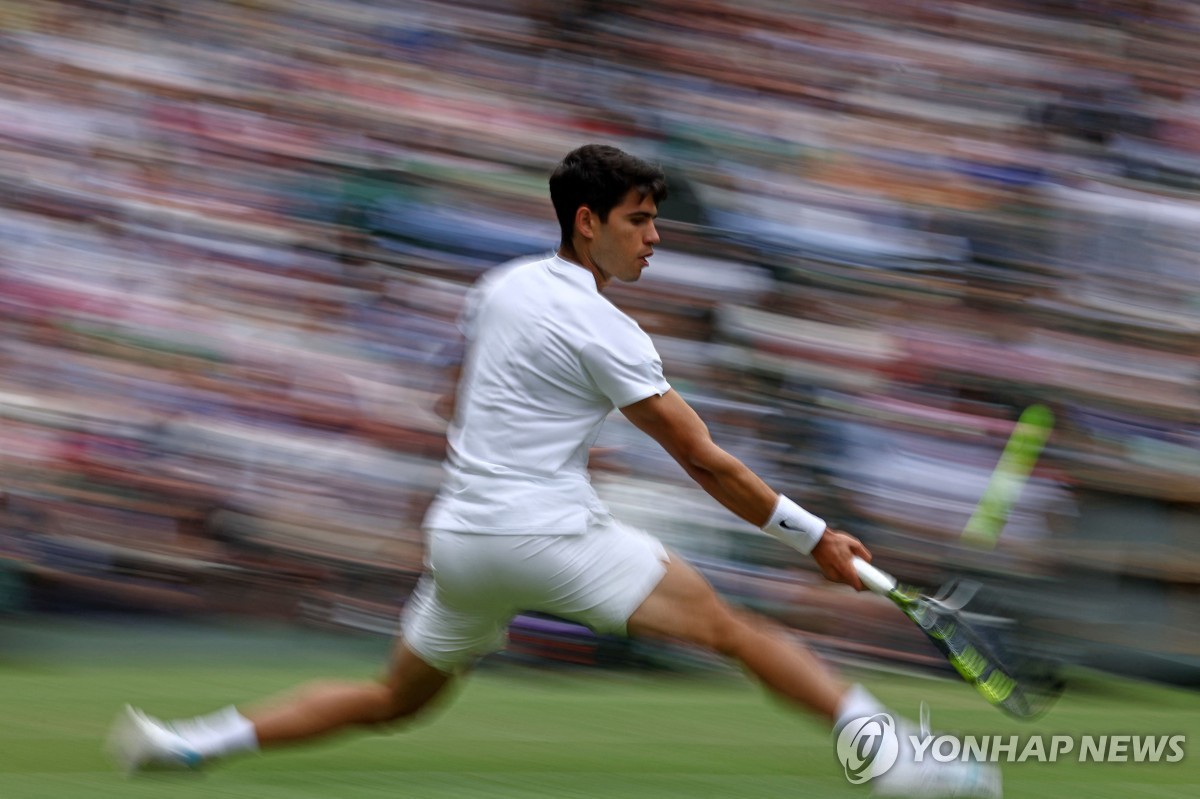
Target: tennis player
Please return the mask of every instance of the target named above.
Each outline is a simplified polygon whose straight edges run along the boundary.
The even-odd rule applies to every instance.
[[[588,453],[605,419],[614,408],[662,446],[702,488],[734,514],[813,558],[826,577],[862,589],[850,559],[871,556],[861,543],[772,489],[746,466],[713,442],[703,421],[664,378],[661,361],[648,334],[602,295],[611,281],[634,282],[648,266],[660,239],[654,221],[668,190],[662,170],[611,146],[585,145],[568,154],[550,177],[550,195],[563,235],[555,255],[491,270],[471,289],[460,321],[468,348],[453,405],[445,482],[425,518],[427,571],[403,612],[402,629],[388,673],[380,682],[318,682],[244,712],[232,707],[207,716],[165,723],[127,706],[109,738],[113,754],[128,772],[156,766],[195,766],[217,758],[409,719],[431,705],[451,681],[479,658],[504,646],[507,624],[521,611],[544,612],[582,623],[598,633],[670,638],[696,644],[736,660],[775,694],[837,727],[884,710],[863,687],[845,685],[813,654],[766,620],[726,604],[695,569],[649,534],[620,523],[598,498],[588,478]],[[998,772],[955,762],[930,767],[895,768],[875,783],[878,791],[921,796],[998,796]]]

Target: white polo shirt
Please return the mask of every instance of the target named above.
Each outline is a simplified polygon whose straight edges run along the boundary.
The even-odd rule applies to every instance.
[[[491,534],[582,534],[591,522],[609,514],[591,486],[587,469],[588,453],[610,411],[668,391],[660,359],[647,333],[600,294],[589,270],[553,255],[546,259],[506,266],[490,271],[471,289],[460,322],[468,347],[458,391],[455,417],[448,431],[447,477],[425,519],[425,528]]]

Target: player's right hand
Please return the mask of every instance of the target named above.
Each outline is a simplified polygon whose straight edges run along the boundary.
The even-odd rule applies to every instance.
[[[856,556],[870,563],[871,556],[866,547],[854,536],[828,527],[821,538],[810,553],[820,568],[825,577],[833,581],[847,584],[859,591],[863,591],[867,589],[859,578],[851,560]]]

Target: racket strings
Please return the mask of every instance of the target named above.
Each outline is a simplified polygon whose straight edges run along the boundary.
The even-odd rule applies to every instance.
[[[1001,661],[989,643],[963,620],[959,613],[913,591],[903,590],[905,614],[920,627],[964,680],[973,685],[988,702],[1017,717],[1029,717],[1037,714],[1046,703],[1031,701],[1034,685],[1025,685],[1011,666]]]

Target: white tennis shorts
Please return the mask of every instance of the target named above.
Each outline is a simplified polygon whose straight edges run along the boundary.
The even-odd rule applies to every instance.
[[[668,553],[655,537],[610,518],[591,526],[583,535],[491,535],[431,530],[427,536],[426,570],[403,612],[402,627],[405,644],[431,666],[452,673],[476,658],[503,648],[507,641],[507,629],[511,619],[521,611],[545,612],[586,625],[598,633],[626,634],[626,622],[664,576]]]

